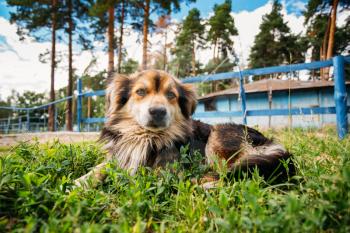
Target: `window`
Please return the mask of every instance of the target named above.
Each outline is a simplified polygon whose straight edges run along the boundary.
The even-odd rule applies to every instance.
[[[211,99],[205,100],[204,103],[204,110],[207,111],[217,111],[216,105],[216,101],[215,98],[213,98]]]

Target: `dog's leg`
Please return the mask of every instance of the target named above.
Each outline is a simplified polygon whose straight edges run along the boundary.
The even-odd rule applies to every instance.
[[[295,168],[291,158],[292,156],[282,145],[267,138],[259,132],[254,129],[242,125],[228,124],[224,124],[213,127],[206,146],[206,155],[207,161],[210,165],[214,165],[214,162],[221,162],[217,165],[226,165],[229,173],[234,176],[240,176],[241,173],[249,173],[258,167],[259,174],[267,180],[287,180],[289,176],[295,174]]]
[[[178,149],[174,146],[174,147],[163,149],[161,150],[156,154],[152,156],[149,157],[151,158],[147,161],[147,165],[154,168],[160,168],[158,167],[164,168],[169,164],[171,164],[177,161],[179,161],[180,155],[180,153]],[[153,157],[154,156],[153,160],[151,157]]]
[[[74,183],[77,187],[81,187],[85,188],[89,186],[91,184],[93,188],[94,187],[100,182],[104,180],[106,178],[106,174],[102,171],[106,168],[107,162],[103,162],[95,167],[89,172],[83,176],[75,180]]]

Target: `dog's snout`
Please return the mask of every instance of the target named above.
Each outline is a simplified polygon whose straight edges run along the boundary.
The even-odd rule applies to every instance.
[[[160,119],[163,118],[166,114],[167,113],[165,108],[163,107],[151,107],[150,109],[149,107],[149,112],[152,117]]]

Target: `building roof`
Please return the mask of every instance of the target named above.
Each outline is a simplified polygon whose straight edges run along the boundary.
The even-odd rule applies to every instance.
[[[334,81],[306,81],[292,80],[270,79],[265,79],[263,80],[257,81],[250,83],[244,85],[245,91],[247,93],[255,93],[262,92],[287,90],[306,89],[318,88],[325,87],[334,86]],[[237,95],[239,92],[239,87],[233,87],[235,88],[230,88],[222,91],[214,92],[198,98],[200,100],[216,97],[228,95]],[[347,86],[350,82],[346,82]]]

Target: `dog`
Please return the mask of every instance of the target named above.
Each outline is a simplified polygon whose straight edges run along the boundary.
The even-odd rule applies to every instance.
[[[104,180],[105,175],[102,171],[109,161],[116,160],[119,166],[132,174],[136,173],[139,167],[144,166],[154,168],[163,167],[180,159],[180,147],[189,143],[192,151],[199,150],[209,165],[214,165],[215,161],[223,160],[233,174],[239,171],[247,172],[256,167],[262,176],[268,177],[277,172],[285,175],[288,169],[293,170],[290,161],[286,170],[281,164],[281,160],[290,160],[291,156],[283,146],[266,137],[256,130],[247,126],[232,123],[213,125],[209,125],[191,118],[196,108],[197,101],[195,92],[191,85],[182,83],[164,71],[154,70],[148,70],[128,76],[117,74],[108,81],[106,92],[106,120],[99,139],[105,143],[104,147],[108,152],[105,162],[95,167],[87,174],[76,180],[75,184],[79,186],[85,184],[90,177],[96,183]]]

